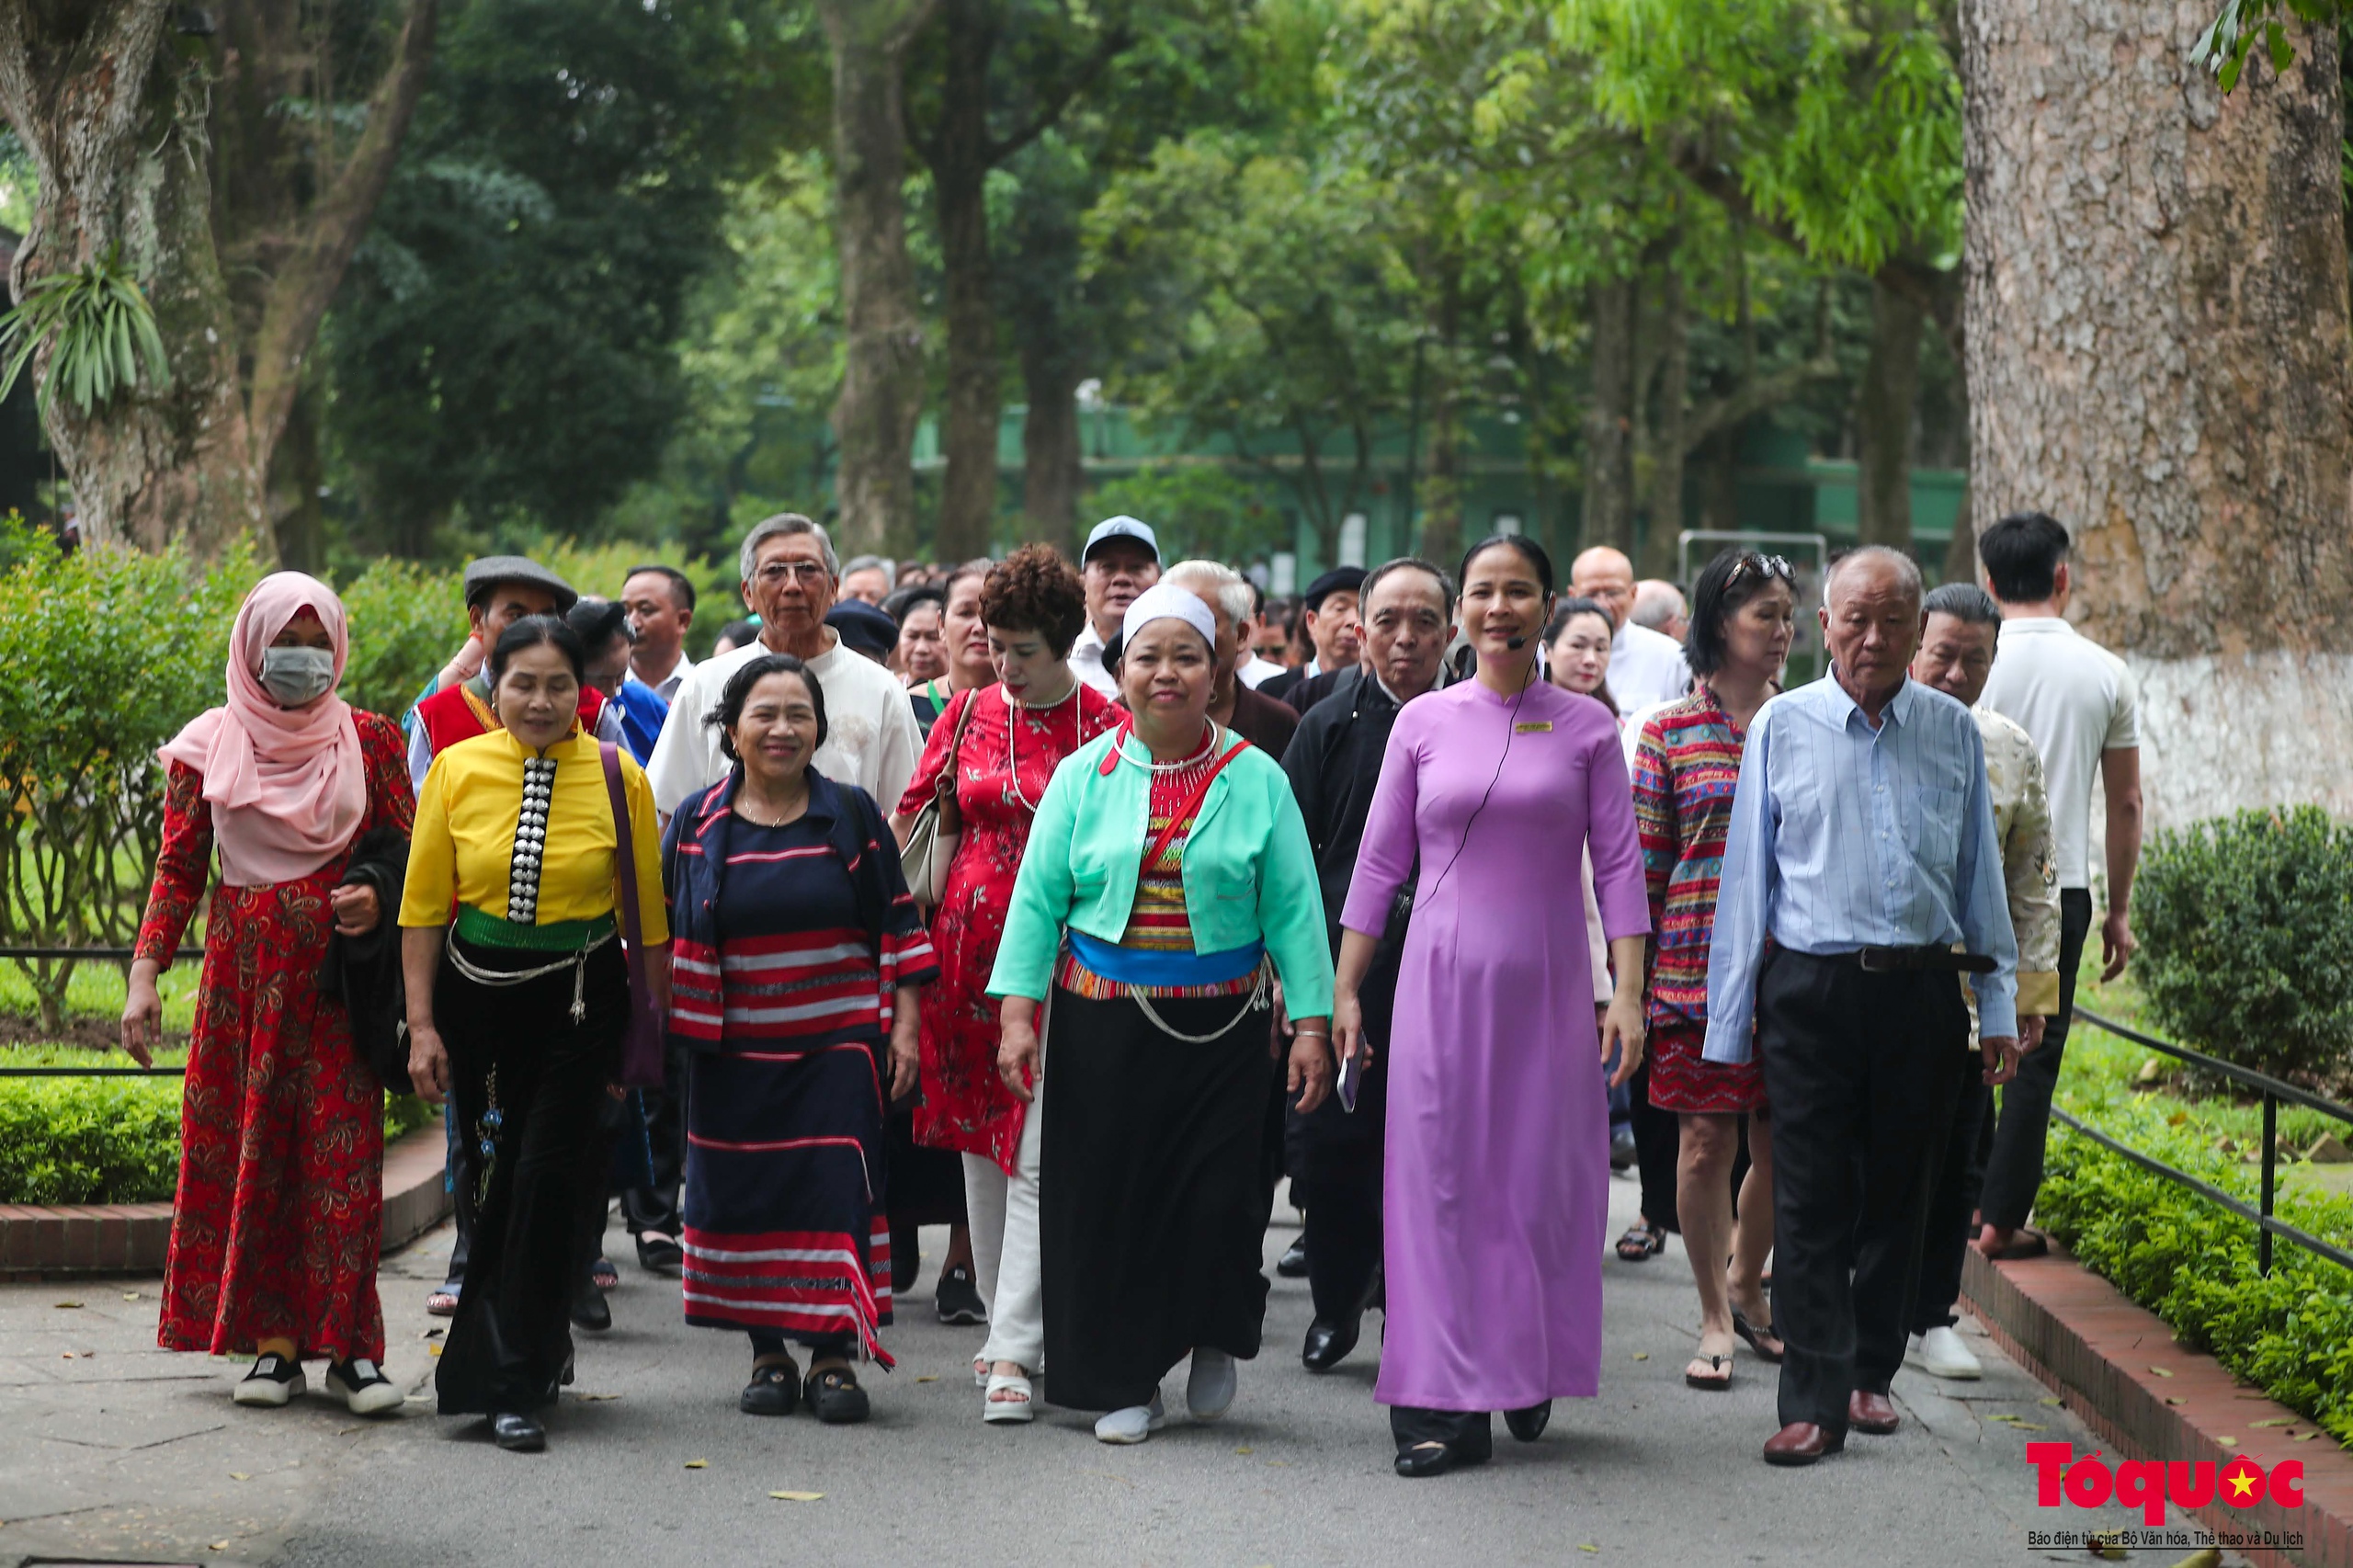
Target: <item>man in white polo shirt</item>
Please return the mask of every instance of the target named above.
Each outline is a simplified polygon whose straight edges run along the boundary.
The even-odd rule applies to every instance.
[[[2002,612],[1997,657],[1979,704],[2017,722],[2033,740],[2045,769],[2061,903],[2060,1001],[2039,1048],[2027,1053],[2005,1094],[1980,1200],[1983,1225],[1976,1245],[1990,1256],[2030,1256],[2044,1249],[2041,1237],[2021,1233],[2040,1184],[2050,1107],[2072,1017],[2076,972],[2091,924],[2088,827],[2095,771],[2101,778],[2106,821],[2107,911],[2101,929],[2104,983],[2122,973],[2136,945],[2128,924],[2129,899],[2141,846],[2142,819],[2135,680],[2119,657],[2079,635],[2064,618],[2072,592],[2069,537],[2063,524],[2039,512],[2006,516],[1980,537],[1979,549],[1989,589]]]
[[[1118,685],[1103,668],[1103,650],[1108,640],[1120,630],[1128,605],[1159,579],[1161,565],[1154,531],[1141,520],[1122,514],[1098,522],[1090,532],[1082,552],[1081,569],[1087,619],[1067,660],[1077,679],[1108,697],[1118,697]]]
[[[906,692],[886,668],[847,648],[824,619],[835,603],[839,564],[826,530],[804,516],[780,513],[755,526],[739,552],[743,599],[762,623],[755,642],[695,665],[678,686],[673,715],[646,767],[657,807],[666,819],[692,794],[725,777],[732,767],[720,748],[718,731],[705,722],[736,669],[765,653],[790,653],[801,658],[824,691],[828,734],[812,760],[815,769],[837,783],[858,784],[888,812],[894,810],[918,759],[922,744]]]
[[[1691,674],[1680,645],[1673,638],[1633,622],[1631,616],[1637,588],[1631,562],[1624,553],[1604,545],[1583,551],[1571,563],[1571,594],[1594,599],[1605,608],[1615,627],[1607,683],[1620,712],[1631,715],[1647,708],[1681,699],[1690,688]]]

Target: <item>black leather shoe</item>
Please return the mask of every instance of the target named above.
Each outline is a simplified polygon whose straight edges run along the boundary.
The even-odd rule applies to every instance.
[[[649,1273],[665,1276],[676,1276],[683,1265],[683,1249],[677,1241],[658,1232],[649,1232],[636,1237],[636,1251],[641,1268]]]
[[[1359,1341],[1360,1319],[1352,1319],[1337,1324],[1316,1319],[1306,1333],[1301,1359],[1307,1369],[1317,1372],[1327,1371],[1347,1356]]]
[[[1505,1422],[1513,1438],[1524,1443],[1536,1441],[1548,1426],[1552,1403],[1549,1400],[1533,1406],[1505,1412]]]
[[[1308,1271],[1307,1254],[1302,1237],[1294,1240],[1279,1258],[1276,1267],[1278,1274],[1282,1278],[1297,1278],[1305,1277]]]
[[[1396,1474],[1408,1478],[1429,1478],[1444,1474],[1454,1466],[1457,1459],[1456,1451],[1449,1444],[1424,1443],[1398,1450],[1394,1463]]]
[[[613,1321],[608,1301],[603,1291],[591,1282],[584,1280],[576,1291],[570,1307],[570,1314],[573,1324],[585,1330],[598,1332],[609,1330]]]
[[[528,1414],[493,1414],[490,1419],[494,1440],[500,1449],[515,1452],[539,1452],[544,1450],[546,1442],[544,1427],[535,1416]]]

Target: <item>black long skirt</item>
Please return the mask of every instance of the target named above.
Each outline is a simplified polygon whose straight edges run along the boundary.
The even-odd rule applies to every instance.
[[[436,1385],[442,1415],[525,1413],[551,1403],[572,1353],[569,1306],[583,1264],[577,1241],[584,1194],[600,1198],[606,1185],[608,1147],[597,1123],[618,1066],[629,1005],[626,965],[617,940],[588,957],[585,980],[585,1021],[573,1021],[573,969],[513,986],[485,986],[464,978],[444,956],[436,984],[434,1014],[451,1058],[459,1135],[468,1147],[463,1179],[483,1180],[485,1140],[491,1146],[460,1307],[437,1369]],[[541,966],[556,956],[460,942],[469,962],[486,970],[516,971]]]
[[[1263,1181],[1268,1042],[1259,1014],[1206,1045],[1176,1040],[1154,1025],[1132,999],[1090,1000],[1058,987],[1051,1002],[1040,1183],[1040,1222],[1047,1401],[1070,1408],[1108,1410],[1148,1403],[1166,1372],[1197,1346],[1215,1347],[1245,1360],[1257,1354],[1267,1289],[1259,1254],[1267,1216]],[[1244,997],[1154,1000],[1154,1007],[1176,1031],[1204,1036],[1233,1021]]]

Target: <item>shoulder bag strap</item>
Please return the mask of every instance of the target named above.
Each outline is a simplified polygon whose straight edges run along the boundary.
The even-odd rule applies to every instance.
[[[956,721],[941,773],[935,781],[934,791],[936,797],[949,797],[953,794],[961,743],[977,701],[978,687],[960,694],[962,703]],[[958,699],[950,698],[951,706]]]
[[[639,897],[632,828],[618,748],[612,742],[599,742],[598,748],[617,836],[616,865],[620,892],[617,913],[619,926],[627,947],[633,980],[637,980],[642,965]]]
[[[1148,850],[1141,865],[1139,877],[1152,873],[1173,842],[1176,835],[1199,810],[1215,778],[1234,757],[1248,747],[1248,741],[1237,739],[1234,744],[1213,763],[1183,806],[1174,814]]]

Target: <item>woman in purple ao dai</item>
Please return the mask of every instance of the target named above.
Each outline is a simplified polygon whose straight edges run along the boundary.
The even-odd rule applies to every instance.
[[[1494,1410],[1523,1442],[1542,1433],[1553,1399],[1597,1392],[1609,1140],[1606,1086],[1631,1075],[1643,1052],[1641,984],[1620,983],[1597,1036],[1579,864],[1589,846],[1597,896],[1618,975],[1641,975],[1649,917],[1631,791],[1615,722],[1601,703],[1542,681],[1534,662],[1554,595],[1551,563],[1538,545],[1514,536],[1479,543],[1463,561],[1461,625],[1478,653],[1477,676],[1409,704],[1392,730],[1347,903],[1333,1026],[1337,1051],[1386,1050],[1390,1086],[1384,1187],[1385,1335],[1376,1398],[1391,1406],[1399,1474],[1423,1477],[1490,1457]],[[1356,992],[1408,876],[1415,895],[1390,1040],[1365,1040]]]

